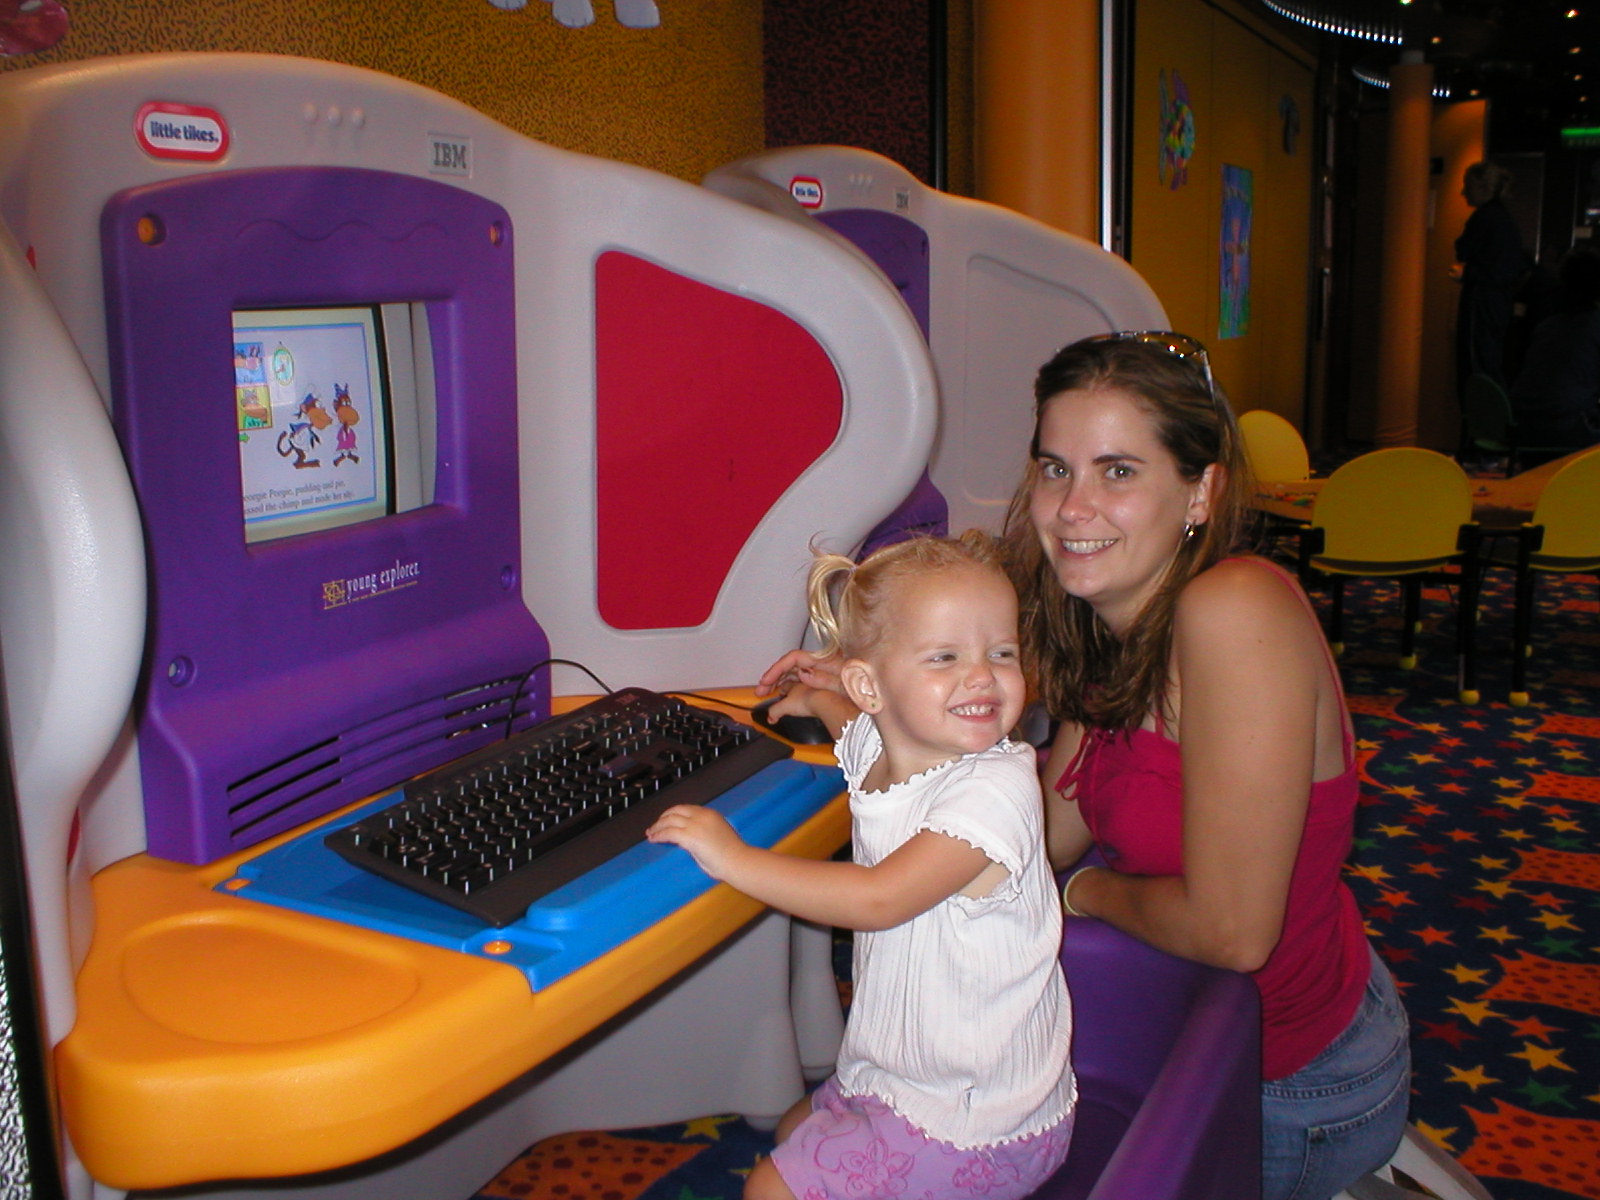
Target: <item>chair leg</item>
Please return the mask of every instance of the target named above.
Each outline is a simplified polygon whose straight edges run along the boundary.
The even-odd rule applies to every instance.
[[[1530,699],[1527,683],[1527,663],[1531,648],[1531,632],[1536,580],[1536,572],[1531,568],[1519,572],[1515,581],[1512,668],[1512,686],[1509,699],[1513,706],[1526,706]]]
[[[1400,667],[1409,670],[1415,668],[1417,661],[1415,649],[1417,626],[1419,621],[1421,592],[1421,580],[1419,576],[1408,576],[1402,580],[1403,612]]]
[[[1343,605],[1344,595],[1344,577],[1335,575],[1330,580],[1330,605],[1329,640],[1332,651],[1335,656],[1342,654],[1344,648],[1342,638]]]
[[[1462,568],[1458,590],[1457,634],[1458,678],[1458,694],[1462,704],[1477,704],[1481,699],[1476,680],[1476,636],[1475,632],[1479,598],[1483,573],[1470,562]]]

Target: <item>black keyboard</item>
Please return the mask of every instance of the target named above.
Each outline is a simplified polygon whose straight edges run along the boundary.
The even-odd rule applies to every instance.
[[[325,843],[351,863],[501,927],[520,919],[531,903],[638,843],[660,812],[679,803],[704,804],[792,752],[785,744],[727,716],[648,691],[626,688],[534,727],[407,784],[402,799],[326,836]]]

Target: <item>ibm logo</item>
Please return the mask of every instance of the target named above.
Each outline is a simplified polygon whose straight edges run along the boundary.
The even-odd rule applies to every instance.
[[[470,177],[472,173],[471,148],[471,139],[430,132],[428,136],[428,169],[430,174],[436,174]]]

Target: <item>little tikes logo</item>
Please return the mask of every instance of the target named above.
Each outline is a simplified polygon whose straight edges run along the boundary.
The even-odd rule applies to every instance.
[[[163,101],[145,103],[138,111],[135,121],[136,139],[143,150],[152,157],[189,161],[217,161],[225,155],[230,145],[230,134],[224,118],[214,109]]]
[[[790,193],[799,204],[808,209],[820,208],[824,201],[824,190],[821,181],[812,177],[795,176],[791,181],[789,187]]]

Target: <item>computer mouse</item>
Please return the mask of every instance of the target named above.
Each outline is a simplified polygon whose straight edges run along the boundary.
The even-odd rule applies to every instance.
[[[773,733],[785,740],[801,745],[831,744],[834,740],[825,723],[819,717],[796,714],[784,714],[775,718],[771,717],[769,710],[782,697],[774,696],[756,705],[751,711],[752,719],[757,726]]]

